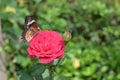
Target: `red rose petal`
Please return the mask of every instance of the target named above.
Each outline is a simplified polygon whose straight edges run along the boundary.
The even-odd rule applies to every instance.
[[[64,54],[64,49],[65,43],[64,45],[64,40],[63,40],[61,35],[54,31],[45,30],[40,32],[29,42],[28,52],[30,57],[30,58],[39,57],[39,61],[44,63],[48,63],[53,61],[53,60],[57,58],[61,58]]]

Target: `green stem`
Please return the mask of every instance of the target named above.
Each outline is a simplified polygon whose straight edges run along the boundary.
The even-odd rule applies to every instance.
[[[50,80],[53,80],[53,74],[52,70],[49,70]]]
[[[57,63],[55,64],[57,65],[52,65],[50,63],[48,68],[49,70],[49,74],[50,80],[53,80],[53,74],[55,70],[56,66],[60,63],[61,59],[59,59]]]
[[[50,80],[53,80],[53,75],[52,66],[49,66],[49,72]]]

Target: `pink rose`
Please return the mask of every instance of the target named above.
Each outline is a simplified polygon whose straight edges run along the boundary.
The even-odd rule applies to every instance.
[[[58,33],[54,31],[44,30],[45,31],[40,31],[29,43],[28,51],[30,59],[31,58],[33,58],[38,57],[40,62],[46,63],[50,63],[52,61],[57,58],[61,58],[64,54],[64,49],[65,45],[64,40],[63,40],[61,35]]]

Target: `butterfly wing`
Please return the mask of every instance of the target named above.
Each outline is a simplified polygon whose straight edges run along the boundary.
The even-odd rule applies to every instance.
[[[24,29],[22,34],[22,38],[25,42],[29,42],[40,30],[36,22],[31,16],[27,16],[25,20],[25,22]]]

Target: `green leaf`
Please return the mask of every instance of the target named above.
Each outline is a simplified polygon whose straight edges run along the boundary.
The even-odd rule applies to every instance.
[[[108,70],[108,66],[103,66],[101,69],[102,74],[103,73],[107,71]]]
[[[46,64],[38,63],[36,64],[31,66],[28,70],[30,74],[34,76],[34,75],[38,75],[42,74],[45,70],[47,65]]]
[[[118,74],[117,75],[117,79],[120,79],[120,73]]]
[[[88,67],[82,69],[84,70],[81,71],[84,76],[90,76],[94,74],[96,70],[97,66],[96,64],[93,64]]]
[[[42,75],[37,75],[32,77],[34,78],[32,79],[37,80],[43,80],[43,79]]]
[[[34,80],[32,79],[39,80],[43,80],[42,74],[45,70],[47,65],[45,64],[38,63],[33,65],[32,66],[27,69],[26,69],[19,71],[17,75],[18,75],[18,80]]]
[[[58,76],[54,77],[54,80],[74,80],[70,77],[62,76]]]
[[[44,80],[49,80],[50,76],[49,78],[49,70],[47,68],[42,75]]]
[[[32,80],[32,76],[31,76],[24,70],[22,70],[18,72],[17,75],[17,80]]]

